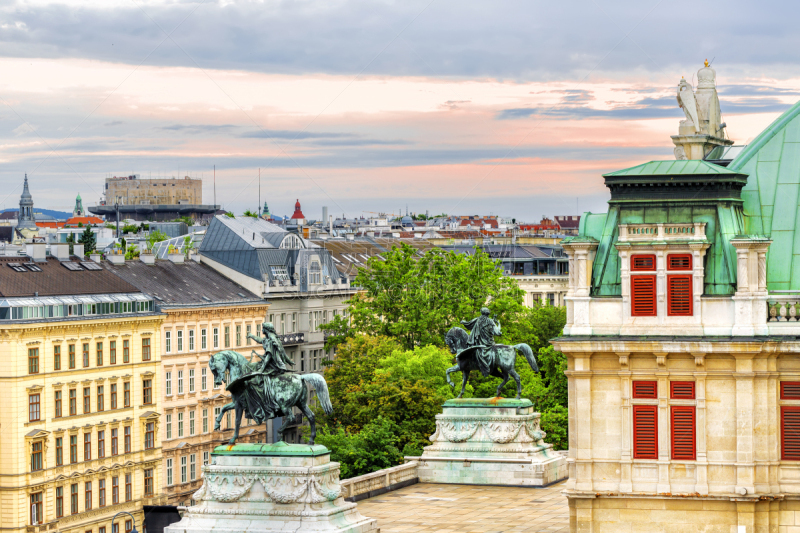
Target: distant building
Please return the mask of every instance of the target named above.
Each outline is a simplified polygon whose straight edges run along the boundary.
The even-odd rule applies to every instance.
[[[560,233],[564,235],[578,235],[581,217],[577,215],[572,215],[568,216],[555,216],[555,221],[558,225],[560,229]]]
[[[371,257],[380,256],[392,248],[407,244],[417,249],[419,255],[428,249],[435,248],[433,244],[423,239],[382,237],[355,237],[351,239],[344,238],[326,239],[312,239],[313,243],[329,252],[336,267],[342,275],[347,276],[352,283],[360,268],[364,268]]]
[[[291,215],[290,223],[302,225],[305,221],[305,217],[301,209],[301,205],[299,199],[296,201],[294,213]]]
[[[87,215],[83,207],[82,200],[79,193],[76,198],[75,206],[73,210],[73,217],[83,217]]]

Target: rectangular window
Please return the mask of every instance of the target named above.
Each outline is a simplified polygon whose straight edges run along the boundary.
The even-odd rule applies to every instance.
[[[125,474],[125,498],[126,502],[131,501],[132,499],[132,474]]]
[[[241,325],[236,325],[236,346],[241,346],[241,336],[242,330]]]
[[[633,455],[634,459],[657,459],[657,406],[645,405],[633,405]]]
[[[670,381],[670,399],[687,399],[691,400],[695,399],[695,383],[690,381]]]
[[[780,398],[783,400],[800,400],[800,382],[786,381],[780,381]]]
[[[124,453],[131,453],[131,427],[127,425],[124,429]]]
[[[171,351],[171,332],[166,330],[165,335],[165,353],[170,353]]]
[[[631,316],[657,316],[656,297],[656,276],[648,276],[639,275],[630,277],[631,283]]]
[[[631,271],[652,271],[656,270],[656,259],[655,255],[633,255],[631,258]]]
[[[97,406],[96,411],[100,412],[104,411],[104,385],[97,385]]]
[[[169,371],[165,373],[165,395],[167,396],[171,396],[172,394],[172,373],[173,372]]]
[[[150,338],[142,338],[142,361],[150,361],[151,357],[151,349]]]
[[[179,438],[184,436],[183,425],[183,413],[179,412],[177,415],[177,435]]]
[[[671,406],[671,432],[672,460],[696,460],[695,441],[695,406]]]
[[[63,416],[62,409],[62,391],[54,391],[55,407],[55,418],[59,418]]]
[[[38,492],[30,494],[31,518],[31,525],[37,525],[43,523],[42,504],[43,499],[42,492]]]
[[[667,270],[692,270],[692,254],[669,254],[667,260]]]
[[[178,370],[177,373],[177,394],[181,395],[184,394],[183,374],[183,370]]]
[[[188,344],[189,342],[188,350],[191,352],[195,350],[195,331],[196,330],[192,329],[188,331]]]
[[[202,431],[203,433],[207,433],[208,431],[208,410],[207,408],[202,410]]]
[[[106,507],[106,480],[101,478],[98,482],[98,507]]]
[[[152,403],[152,380],[148,379],[142,381],[143,387],[143,405],[148,405]]]
[[[29,394],[29,422],[39,421],[41,416],[40,405],[40,394]]]
[[[153,469],[144,469],[144,496],[152,496],[154,493]]]
[[[130,407],[130,391],[130,382],[125,382],[123,385],[123,407]]]
[[[167,486],[169,486],[173,484],[173,459],[171,458],[167,458],[166,461],[166,472]]]
[[[105,430],[98,430],[97,445],[97,456],[99,460],[105,457]]]
[[[91,451],[91,433],[84,433],[84,461],[90,461],[92,456]]]
[[[178,329],[177,334],[177,351],[182,353],[183,349],[183,331]]]
[[[194,393],[195,391],[195,370],[193,369],[189,369],[188,383],[189,387],[189,393]]]
[[[166,438],[167,439],[171,439],[172,437],[172,415],[170,414],[166,414],[165,428]]]
[[[39,373],[39,348],[29,348],[28,351],[28,370],[29,374],[35,374]]]
[[[203,466],[208,465],[209,459],[209,452],[205,451],[203,453]]]
[[[191,454],[190,457],[190,480],[193,481],[196,479],[196,454]]]
[[[180,459],[181,467],[180,466],[181,472],[181,483],[186,483],[187,481],[187,457],[183,455]]]
[[[189,436],[194,436],[195,434],[195,411],[190,411],[189,414]]]
[[[117,409],[117,384],[113,384],[111,385],[110,394],[110,406],[112,410]]]
[[[83,387],[83,414],[87,414],[91,412],[91,387]]]
[[[103,366],[104,362],[103,349],[103,343],[101,342],[97,342],[96,345],[96,356],[97,366]]]
[[[800,461],[800,406],[781,406],[781,460]]]
[[[55,492],[55,506],[56,518],[60,518],[63,517],[63,487],[56,487]]]
[[[204,327],[201,330],[201,350],[206,350],[207,348],[207,331]]]
[[[297,313],[293,311],[291,321],[291,333],[293,333],[297,332]]]
[[[70,438],[70,464],[74,464],[78,462],[78,439],[77,435],[70,435],[69,440]]]
[[[89,343],[83,343],[83,367],[85,368],[89,367]]]
[[[87,511],[92,509],[92,482],[88,480],[85,484],[85,505],[84,510]]]
[[[145,441],[144,445],[145,449],[152,449],[155,447],[154,438],[154,422],[148,422],[145,427]]]
[[[119,504],[119,477],[115,475],[112,479],[112,504]]]
[[[130,345],[129,340],[123,340],[123,363],[126,364],[130,362]]]
[[[669,275],[667,278],[667,294],[668,316],[693,316],[692,275]]]
[[[69,413],[71,417],[77,415],[77,393],[76,389],[69,389]]]
[[[76,365],[76,355],[75,344],[68,344],[68,363],[69,369],[75,369]]]
[[[57,371],[61,370],[61,347],[62,346],[58,345],[53,347],[54,353],[54,370]]]
[[[219,328],[215,327],[212,331],[213,335],[213,348],[218,348],[219,346]]]
[[[116,341],[110,341],[109,346],[110,365],[115,365],[116,363]]]
[[[224,343],[225,341],[224,347],[229,349],[230,345],[230,326],[225,326],[224,329]]]
[[[79,484],[75,483],[70,485],[70,506],[71,514],[78,514],[78,485]]]
[[[114,456],[118,455],[118,429],[114,428],[111,431],[111,455]]]
[[[632,381],[632,387],[633,391],[632,396],[635,399],[657,399],[657,381]]]
[[[132,520],[126,520],[125,523],[125,533],[132,533],[133,523],[132,525]]]
[[[203,391],[207,391],[207,369],[208,368],[204,367],[201,370],[201,390]]]
[[[252,331],[251,325],[247,323],[246,328],[246,344],[249,345],[252,343],[252,339],[249,338],[249,335],[251,335]]]
[[[33,472],[38,471],[43,469],[43,459],[42,455],[43,445],[42,441],[32,442],[31,463],[31,471]]]
[[[63,437],[57,437],[55,440],[55,452],[56,466],[63,466]]]

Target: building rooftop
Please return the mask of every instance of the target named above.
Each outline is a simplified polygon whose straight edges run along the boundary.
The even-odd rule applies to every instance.
[[[567,500],[561,492],[565,489],[566,481],[543,488],[434,484],[420,483],[358,502],[358,511],[364,516],[377,519],[381,533],[432,532],[464,533],[527,532],[565,533],[569,531],[569,512]]]
[[[139,293],[139,289],[96,263],[88,261],[60,261],[55,258],[49,258],[45,261],[33,263],[32,259],[22,256],[16,257],[0,257],[0,296],[7,297],[42,296],[83,295],[123,293]],[[73,265],[69,269],[65,264]],[[89,268],[84,267],[85,262]]]

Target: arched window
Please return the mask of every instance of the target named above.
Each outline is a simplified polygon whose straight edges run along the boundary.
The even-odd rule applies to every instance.
[[[301,239],[296,235],[290,234],[283,239],[280,245],[280,249],[293,249],[304,248]]]

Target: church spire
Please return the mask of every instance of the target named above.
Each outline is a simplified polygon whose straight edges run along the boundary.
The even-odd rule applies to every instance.
[[[29,189],[27,174],[25,174],[23,191],[20,199],[18,215],[18,229],[37,229],[35,222],[35,217],[33,213],[33,203],[32,196]]]

